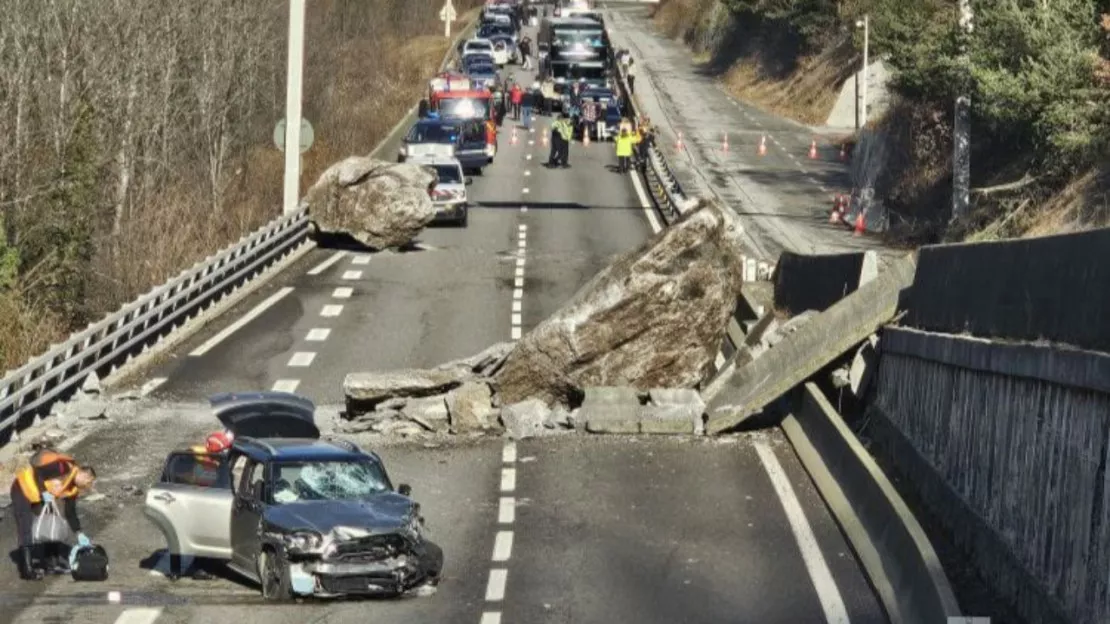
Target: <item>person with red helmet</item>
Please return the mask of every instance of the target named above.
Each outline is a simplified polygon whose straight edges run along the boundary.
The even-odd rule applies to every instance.
[[[207,436],[203,445],[194,445],[189,449],[194,453],[195,461],[192,472],[189,478],[195,485],[212,485],[219,479],[223,453],[230,449],[234,439],[233,433],[226,430],[213,432]]]

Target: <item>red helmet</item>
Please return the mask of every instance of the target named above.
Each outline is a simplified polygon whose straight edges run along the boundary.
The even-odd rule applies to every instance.
[[[225,432],[215,432],[206,437],[205,446],[208,453],[220,453],[230,448],[233,438],[232,434]]]

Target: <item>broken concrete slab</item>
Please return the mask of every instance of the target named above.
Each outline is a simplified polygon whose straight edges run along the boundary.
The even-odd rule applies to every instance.
[[[641,407],[640,416],[640,432],[646,434],[691,435],[696,433],[697,426],[702,414],[700,410],[688,405],[652,405]]]
[[[640,404],[640,393],[636,389],[628,387],[612,386],[592,386],[584,389],[583,393],[584,395],[583,406],[599,404],[609,405],[614,404],[636,405]]]
[[[877,258],[874,252],[854,252],[834,254],[801,254],[784,250],[777,261],[774,277],[774,308],[792,315],[808,309],[823,311],[857,289],[863,282],[860,277],[873,278],[876,270]]]
[[[448,426],[449,415],[446,400],[442,394],[430,397],[409,399],[401,412],[403,417],[416,422],[430,431],[445,431]]]
[[[485,430],[492,427],[491,417],[494,412],[492,405],[492,391],[486,382],[466,382],[448,394],[446,400],[451,430],[456,433],[466,433]]]
[[[509,436],[514,439],[520,440],[544,435],[546,429],[544,425],[551,411],[543,401],[536,399],[530,399],[525,401],[519,402],[503,407],[501,411],[501,420]]]
[[[896,313],[901,292],[912,284],[915,265],[912,255],[892,261],[886,270],[875,279],[833,305],[784,338],[779,344],[745,366],[734,370],[709,400],[707,433],[718,434],[734,428],[856,345],[865,340],[883,324],[891,320]]]
[[[343,390],[346,397],[349,415],[373,409],[380,403],[393,398],[418,398],[447,393],[469,379],[469,375],[459,369],[435,370],[411,369],[401,369],[390,371],[349,373],[344,379]]]
[[[579,415],[584,423],[586,432],[604,434],[635,434],[640,432],[641,405],[607,405],[595,404],[590,407],[582,406]]]
[[[655,388],[648,391],[648,398],[652,404],[657,405],[687,406],[695,410],[699,411],[704,409],[705,404],[701,396],[696,390],[681,388]]]
[[[463,369],[471,374],[482,377],[489,377],[495,375],[514,346],[513,342],[506,341],[492,345],[478,354],[445,363],[435,368],[439,370]]]

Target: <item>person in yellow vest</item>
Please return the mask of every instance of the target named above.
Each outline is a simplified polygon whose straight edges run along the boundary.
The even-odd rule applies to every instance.
[[[91,545],[89,538],[82,532],[76,504],[80,494],[90,488],[95,481],[96,473],[92,467],[79,465],[73,457],[50,450],[39,450],[32,458],[30,464],[19,471],[12,484],[10,493],[17,532],[19,547],[18,563],[21,577],[26,580],[42,580],[45,571],[56,573],[68,573],[69,544],[40,544],[41,548],[36,548],[33,532],[35,521],[46,504],[55,503],[63,514],[70,528],[77,537],[78,546],[82,547]]]
[[[628,128],[622,128],[616,140],[616,155],[618,159],[618,172],[625,173],[629,171],[630,167],[630,160],[633,154],[634,137]]]

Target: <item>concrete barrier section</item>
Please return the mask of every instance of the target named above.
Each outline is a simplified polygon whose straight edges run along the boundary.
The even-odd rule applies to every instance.
[[[768,351],[745,366],[734,369],[727,379],[714,382],[720,389],[709,399],[707,433],[716,434],[734,428],[856,345],[864,341],[883,324],[891,320],[897,310],[901,293],[913,281],[914,261],[908,256],[891,262],[889,267],[875,279],[810,320],[795,332],[789,334]]]
[[[998,242],[923,247],[919,252],[918,266],[909,313],[902,324],[935,332],[1030,341],[1047,340],[1110,353],[1110,283],[1110,228],[1081,233]]]
[[[866,252],[818,255],[799,254],[784,250],[779,258],[774,277],[774,303],[777,310],[787,312],[792,315],[808,310],[823,311],[855,290],[859,287],[867,256]],[[870,252],[871,264],[875,263],[874,252]]]
[[[919,523],[882,471],[814,383],[805,383],[799,408],[782,422],[782,427],[855,550],[886,610],[891,622],[898,624],[934,624],[960,615],[960,610],[949,582],[933,548]]]

